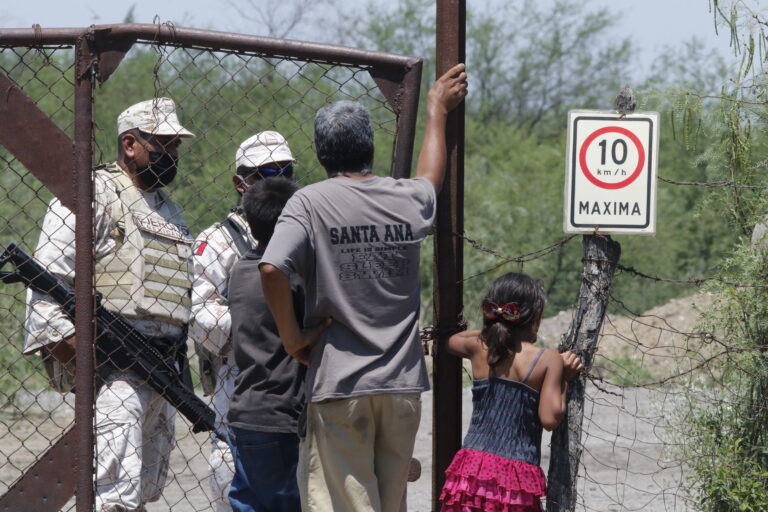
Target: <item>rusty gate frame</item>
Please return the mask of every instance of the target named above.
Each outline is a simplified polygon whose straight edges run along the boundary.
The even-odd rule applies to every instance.
[[[91,171],[93,163],[93,90],[97,83],[103,84],[119,66],[126,54],[136,42],[216,51],[241,51],[267,58],[279,58],[366,68],[389,105],[397,116],[395,145],[391,168],[392,177],[399,178],[410,177],[422,66],[420,58],[332,45],[174,26],[170,24],[117,24],[75,28],[41,28],[38,24],[29,29],[0,29],[0,47],[37,47],[60,45],[74,49],[74,140],[55,124],[7,75],[0,73],[0,143],[66,206],[76,215],[76,313],[76,373],[75,426],[63,434],[0,498],[0,512],[33,509],[41,512],[60,510],[76,491],[76,511],[90,511],[94,502],[93,475],[94,441],[93,437],[94,371],[93,342],[95,338],[93,272],[93,184]]]
[[[461,235],[464,231],[464,159],[465,103],[463,102],[448,114],[446,126],[447,167],[443,188],[437,200],[434,246],[434,318],[436,337],[432,348],[433,362],[433,401],[432,512],[440,509],[439,498],[446,478],[445,472],[462,443],[462,360],[447,352],[448,339],[451,335],[465,328],[463,314],[463,241]],[[441,76],[458,63],[466,62],[466,0],[436,0],[436,78]],[[451,421],[441,421],[447,417]]]

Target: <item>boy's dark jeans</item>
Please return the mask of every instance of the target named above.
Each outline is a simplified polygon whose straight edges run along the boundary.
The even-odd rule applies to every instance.
[[[266,433],[230,427],[230,438],[232,453],[235,465],[235,474],[230,488],[229,499],[233,512],[301,512],[300,499],[296,476],[299,450],[299,439],[296,434],[282,433]]]

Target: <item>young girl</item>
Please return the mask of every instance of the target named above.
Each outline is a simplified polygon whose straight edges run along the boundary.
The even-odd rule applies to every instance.
[[[468,331],[450,337],[448,350],[456,356],[470,359],[473,373],[473,410],[470,426],[462,447],[446,471],[446,481],[440,497],[443,512],[481,511],[486,512],[532,512],[541,510],[540,498],[546,494],[544,473],[539,466],[542,427],[550,431],[560,423],[566,410],[565,398],[568,382],[583,369],[580,359],[570,352],[561,354],[553,350],[534,347],[546,299],[542,286],[528,275],[519,273],[507,273],[492,283],[482,304],[484,319],[482,331]]]

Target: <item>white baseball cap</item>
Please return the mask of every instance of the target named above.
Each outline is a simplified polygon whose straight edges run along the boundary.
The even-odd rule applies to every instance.
[[[154,135],[175,136],[191,138],[196,136],[181,125],[176,114],[176,106],[173,99],[162,97],[143,101],[129,107],[120,114],[117,119],[117,133],[121,134],[132,129],[138,129],[142,132]]]
[[[236,168],[242,167],[256,168],[268,164],[276,162],[296,162],[284,137],[279,133],[275,131],[260,132],[244,141],[236,151],[235,160],[235,164]]]

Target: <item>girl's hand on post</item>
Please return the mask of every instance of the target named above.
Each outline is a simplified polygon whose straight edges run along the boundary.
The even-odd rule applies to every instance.
[[[563,360],[563,377],[565,381],[571,381],[580,374],[584,367],[580,358],[575,354],[569,351],[560,354]]]

